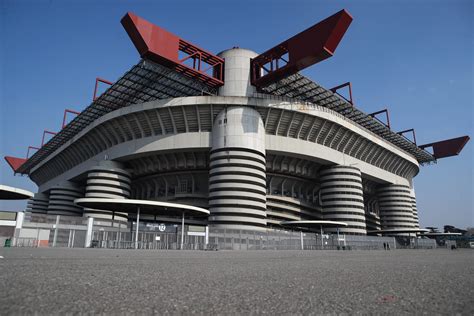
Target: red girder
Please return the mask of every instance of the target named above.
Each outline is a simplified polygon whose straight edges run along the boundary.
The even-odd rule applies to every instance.
[[[47,130],[44,130],[42,138],[41,147],[45,146],[44,145],[45,135],[48,134],[53,135],[53,136],[57,134],[56,132],[52,132]]]
[[[122,18],[121,22],[126,31],[137,49],[141,57],[171,68],[189,77],[195,78],[214,88],[224,85],[223,71],[224,60],[187,41],[184,40],[162,28],[159,27],[129,12]],[[193,68],[183,64],[188,58],[193,58]],[[180,60],[179,55],[180,51],[190,56]],[[206,69],[202,69],[203,62],[210,66]],[[213,71],[212,76],[206,73],[211,67]]]
[[[32,149],[39,150],[40,149],[39,147],[29,146],[28,147],[26,158],[27,160],[29,157],[29,153],[31,148]]]
[[[406,138],[403,134],[407,133],[408,132],[412,132],[413,142],[416,146],[417,141],[416,143],[416,136],[415,131],[412,127],[411,129],[404,130],[396,133],[403,136]]]
[[[18,169],[27,159],[25,158],[21,158],[9,156],[5,156],[4,158],[8,164],[12,169],[15,172],[15,174]]]
[[[81,113],[73,110],[67,109],[65,109],[64,112],[62,124],[62,127],[60,128],[64,128],[67,124],[66,123],[67,113],[76,114],[74,115],[78,115]]]
[[[352,21],[352,17],[346,10],[342,10],[329,17],[267,51],[254,58],[251,63],[252,75],[252,84],[258,87],[263,87],[289,76],[301,70],[332,56]],[[282,57],[288,53],[288,61]],[[285,65],[279,65],[282,61]],[[265,74],[261,73],[264,71],[268,72]],[[269,65],[269,67],[264,66]]]
[[[95,85],[93,97],[93,101],[95,101],[97,97],[97,95],[98,83],[101,82],[109,85],[113,85],[113,83],[104,79],[97,77],[95,83]]]
[[[390,122],[389,113],[388,109],[384,109],[370,114],[369,115],[373,117],[383,124],[387,126],[390,130]],[[386,119],[387,123],[385,123],[376,117],[376,115],[381,114],[381,113],[385,113],[386,115]]]
[[[433,155],[436,159],[454,156],[459,155],[459,154],[470,139],[470,136],[464,136],[456,138],[426,144],[419,146],[422,150],[431,146],[433,150]]]
[[[339,85],[330,89],[333,93],[336,93],[346,100],[347,101],[352,105],[354,105],[353,100],[352,90],[352,86],[351,82],[346,82],[346,83]],[[343,96],[341,94],[337,93],[337,90],[338,90],[345,87],[348,87],[349,95],[349,100],[348,100]]]

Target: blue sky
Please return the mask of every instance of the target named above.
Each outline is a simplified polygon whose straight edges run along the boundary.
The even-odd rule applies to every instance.
[[[40,0],[20,1],[0,0],[0,155],[25,156],[28,145],[40,145],[43,129],[57,131],[60,127],[64,108],[83,110],[91,101],[96,76],[114,81],[139,60],[139,56],[120,23],[120,19],[127,11],[131,11],[214,53],[236,46],[262,52],[343,8],[347,9],[355,19],[333,57],[304,71],[311,78],[329,88],[347,81],[352,81],[356,106],[369,113],[389,106],[393,130],[397,131],[415,127],[419,144],[465,135],[473,136],[473,30],[474,10],[472,1],[237,1],[44,1]],[[473,187],[473,145],[469,143],[460,156],[439,160],[437,165],[422,167],[415,183],[421,225],[442,227],[445,223],[461,227],[474,226]],[[36,191],[36,186],[26,177],[14,176],[4,160],[0,164],[0,183]],[[0,202],[0,210],[23,209],[27,202]]]

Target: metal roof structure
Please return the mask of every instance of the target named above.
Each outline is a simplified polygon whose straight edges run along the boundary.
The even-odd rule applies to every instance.
[[[0,184],[0,200],[21,200],[28,199],[33,197],[33,193],[29,191],[22,189],[4,185]]]
[[[156,214],[168,216],[175,216],[185,214],[191,217],[206,217],[210,215],[209,210],[200,207],[184,204],[159,201],[145,200],[118,198],[113,199],[109,198],[80,198],[74,200],[74,203],[80,206],[104,210],[117,211],[131,213],[137,213],[138,209],[143,214]]]
[[[65,110],[62,130],[56,134],[47,130],[43,131],[43,140],[40,148],[29,146],[26,158],[4,157],[15,173],[29,174],[32,168],[38,164],[98,118],[112,111],[131,105],[161,99],[205,95],[216,95],[219,87],[224,85],[224,59],[205,50],[131,13],[126,13],[121,22],[143,60],[126,72],[114,85],[100,78],[96,78],[96,89],[98,81],[112,85],[103,94],[94,100],[86,109],[79,114],[71,110]],[[335,111],[369,131],[415,157],[420,164],[430,164],[441,158],[458,155],[469,140],[469,135],[418,146],[415,142],[402,135],[414,129],[397,132],[392,131],[390,127],[375,117],[377,113],[367,114],[356,108],[353,103],[335,91],[342,86],[328,90],[297,72],[334,55],[338,45],[352,21],[352,16],[344,9],[299,33],[287,40],[257,56],[250,61],[251,81],[259,93],[322,106]],[[78,115],[64,127],[67,111]],[[54,135],[47,143],[43,144],[46,133]],[[29,158],[29,149],[39,149],[34,155]],[[425,148],[432,148],[433,153],[428,152]]]
[[[389,229],[377,230],[367,231],[368,234],[394,234],[405,233],[412,234],[410,233],[419,234],[423,234],[429,231],[428,229],[412,228],[403,228],[399,229]]]
[[[328,228],[347,227],[348,225],[347,223],[338,221],[324,220],[296,220],[294,221],[283,221],[282,220],[281,225],[299,228],[313,228],[315,227],[320,228],[324,227]]]
[[[203,83],[196,79],[188,77],[169,68],[152,62],[147,60],[142,60],[124,74],[120,79],[111,86],[42,147],[30,158],[15,171],[19,173],[26,174],[38,163],[44,159],[98,118],[110,112],[133,104],[142,103],[159,99],[216,94],[217,90]]]
[[[261,89],[262,92],[273,95],[286,97],[292,99],[307,102],[326,107],[339,113],[368,130],[388,141],[415,157],[420,164],[435,162],[436,158],[429,152],[420,148],[414,143],[404,136],[396,133],[383,123],[376,118],[359,110],[352,104],[342,96],[323,87],[299,73],[297,73],[271,84]]]

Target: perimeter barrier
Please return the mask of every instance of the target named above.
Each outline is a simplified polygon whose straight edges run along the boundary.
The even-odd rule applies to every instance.
[[[201,226],[185,225],[184,240],[181,242],[181,225],[166,223],[140,223],[139,231],[137,236],[135,223],[112,222],[96,221],[93,226],[90,238],[90,248],[129,249],[170,250],[182,249],[193,250],[338,250],[382,250],[388,247],[392,249],[401,249],[436,248],[436,241],[432,239],[424,239],[411,237],[384,237],[376,236],[324,234],[274,229],[268,229],[264,231],[256,231],[233,229],[222,229],[210,227],[206,239],[205,228]],[[24,223],[22,229],[16,231],[11,244],[14,247],[57,247],[84,248],[86,244],[87,226],[87,218],[79,217],[44,215],[35,214],[35,218],[29,218]]]

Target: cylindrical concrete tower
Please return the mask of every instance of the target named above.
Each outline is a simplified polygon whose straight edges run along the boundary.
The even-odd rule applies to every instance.
[[[222,52],[218,56],[225,59],[225,65],[224,72],[225,84],[219,88],[219,95],[224,96],[252,96],[256,90],[254,86],[250,82],[250,60],[259,54],[249,50],[237,48],[233,48]]]
[[[378,194],[380,209],[380,214],[382,229],[411,229],[415,228],[413,221],[413,215],[412,200],[410,194],[410,187],[406,185],[392,184],[387,186],[384,186],[378,189]],[[393,234],[394,235],[409,235],[403,233]]]
[[[44,193],[36,193],[33,198],[32,198],[28,201],[26,211],[28,211],[32,213],[31,220],[37,222],[45,222],[48,209],[49,199],[49,198],[48,194]]]
[[[32,213],[43,214],[47,214],[49,201],[49,197],[48,194],[44,193],[36,193],[33,198],[30,199],[27,204],[27,211],[29,211]]]
[[[74,204],[74,200],[80,198],[84,196],[83,190],[76,184],[69,181],[65,181],[54,187],[50,191],[48,210],[48,215],[55,215],[78,216],[82,216],[83,212],[83,208]]]
[[[321,181],[321,199],[323,207],[323,216],[324,220],[330,220],[344,222],[349,225],[344,228],[340,228],[340,231],[349,234],[367,234],[366,225],[363,192],[361,173],[359,169],[352,166],[344,166],[340,165],[327,168],[320,171]],[[330,232],[335,232],[336,228],[326,229]]]
[[[266,224],[266,185],[265,132],[262,119],[257,111],[248,107],[230,107],[220,112],[214,123],[212,135],[212,147],[210,155],[209,194],[209,206],[211,214],[209,220],[212,226],[222,228],[260,230],[265,230]]]
[[[99,198],[122,199],[129,198],[130,194],[130,189],[131,177],[129,172],[123,169],[119,163],[108,161],[103,161],[101,165],[93,168],[89,171],[88,176],[85,197],[92,198]],[[117,211],[117,212],[102,210],[88,209],[84,208],[84,217],[92,217],[100,221],[96,221],[97,225],[108,225],[112,219],[117,222],[127,222],[128,218],[128,214]],[[100,219],[105,220],[102,224]]]
[[[412,205],[413,219],[414,228],[420,228],[419,225],[418,210],[417,212],[416,198],[414,189],[413,187],[410,191]]]

